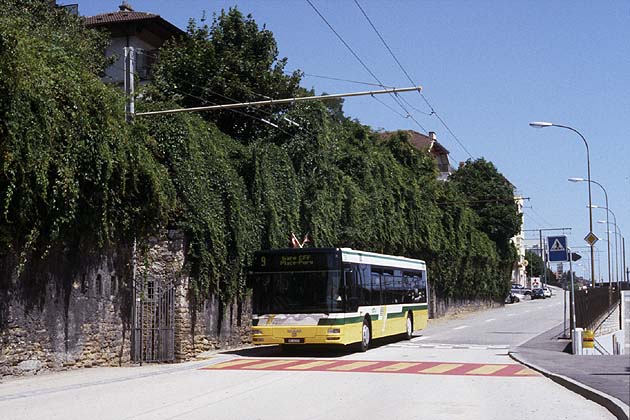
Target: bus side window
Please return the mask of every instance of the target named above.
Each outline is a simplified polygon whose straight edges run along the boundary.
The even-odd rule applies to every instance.
[[[392,297],[393,301],[390,303],[403,303],[406,294],[406,290],[403,283],[403,279],[402,274],[398,271],[393,278],[392,286],[390,290]]]
[[[425,289],[421,287],[421,280],[420,273],[416,272],[405,272],[403,281],[404,285],[404,288],[406,292],[404,301],[407,303],[415,303],[422,302],[423,297],[425,294]]]
[[[421,272],[423,273],[420,273],[419,285],[420,297],[420,302],[426,303],[427,301],[427,289],[426,272]]]
[[[359,305],[371,305],[371,284],[370,271],[366,265],[359,265],[359,269],[357,273],[358,277],[357,281],[358,285],[358,289]]]
[[[381,281],[382,290],[383,304],[392,304],[400,302],[397,291],[396,292],[395,279],[394,274],[392,270],[383,270]]]
[[[344,286],[345,297],[346,307],[345,312],[352,312],[357,311],[358,307],[361,290],[357,283],[357,279],[356,272],[352,269],[356,267],[346,268],[344,273],[345,277]]]
[[[371,277],[371,291],[372,289],[371,298],[371,305],[381,305],[382,300],[381,293],[381,274],[374,270],[372,270]]]

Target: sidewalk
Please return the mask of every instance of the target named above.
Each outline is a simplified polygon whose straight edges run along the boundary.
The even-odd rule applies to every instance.
[[[559,339],[563,332],[563,325],[559,325],[516,348],[510,355],[514,359],[542,373],[549,378],[571,390],[605,407],[619,419],[629,420],[630,416],[630,355],[610,356],[575,356],[564,351],[572,342],[567,339]]]

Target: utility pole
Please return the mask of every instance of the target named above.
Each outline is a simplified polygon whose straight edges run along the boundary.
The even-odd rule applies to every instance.
[[[137,314],[142,315],[142,311],[138,312],[137,307],[138,303],[141,299],[138,292],[136,272],[136,268],[137,242],[134,234],[131,259],[132,265],[132,288],[133,292],[132,309],[132,329],[131,334],[132,346],[132,360],[136,361],[139,360],[141,367],[143,363],[143,342],[142,337],[137,337]],[[135,110],[135,52],[134,47],[124,47],[124,88],[126,97],[125,108],[125,119],[127,124],[132,123]],[[142,319],[138,322],[142,325]]]
[[[135,113],[135,88],[134,84],[135,64],[136,59],[134,47],[124,47],[124,86],[126,98],[125,113],[127,123],[131,122]]]
[[[547,287],[547,257],[546,259],[547,254],[545,251],[545,244],[543,243],[542,236],[542,230],[539,230],[539,237],[541,253],[542,254],[541,256],[543,260],[543,285]]]

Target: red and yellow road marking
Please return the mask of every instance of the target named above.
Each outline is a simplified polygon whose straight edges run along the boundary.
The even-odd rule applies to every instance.
[[[518,364],[490,364],[468,363],[418,362],[379,361],[344,360],[291,359],[255,358],[240,358],[204,367],[200,370],[255,370],[300,371],[357,372],[380,373],[397,373],[445,375],[521,377],[540,376],[537,372]]]

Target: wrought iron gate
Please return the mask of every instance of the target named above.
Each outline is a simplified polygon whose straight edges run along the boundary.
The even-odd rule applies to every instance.
[[[174,360],[174,285],[172,280],[153,279],[140,275],[134,279],[132,346],[132,360],[139,362],[166,362]]]

